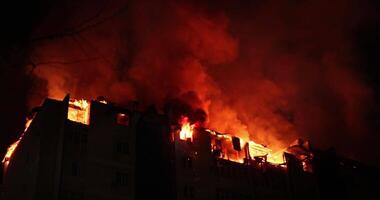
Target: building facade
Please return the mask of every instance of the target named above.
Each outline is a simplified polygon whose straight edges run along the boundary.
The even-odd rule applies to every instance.
[[[91,114],[89,119],[91,123],[86,124],[68,119],[68,111],[71,106],[68,97],[61,101],[47,99],[36,114],[34,119],[18,146],[4,170],[4,190],[3,199],[113,199],[135,199],[134,177],[135,173],[135,142],[136,115],[127,110],[113,106],[94,101],[89,109]]]
[[[191,137],[183,138],[180,134],[181,128],[177,125],[171,124],[168,115],[158,113],[153,107],[143,112],[120,107],[101,101],[93,101],[89,104],[71,101],[68,96],[61,101],[47,98],[43,105],[36,111],[34,119],[18,144],[10,159],[4,162],[2,192],[1,199],[10,200],[36,200],[45,199],[66,200],[105,199],[109,200],[160,199],[183,200],[197,199],[203,200],[306,199],[326,199],[331,192],[336,197],[343,192],[352,199],[363,192],[373,191],[366,186],[355,191],[356,180],[352,174],[357,174],[349,162],[340,160],[340,164],[333,165],[338,159],[327,162],[324,158],[329,157],[321,153],[316,155],[318,159],[310,163],[313,167],[313,171],[305,169],[305,162],[296,155],[285,154],[286,163],[279,165],[266,162],[265,158],[251,156],[247,146],[241,145],[239,139],[234,137],[226,139],[224,135],[202,128],[195,128]],[[371,192],[368,196],[377,196],[378,192]],[[367,176],[359,180],[366,180]],[[371,176],[375,179],[379,176]]]

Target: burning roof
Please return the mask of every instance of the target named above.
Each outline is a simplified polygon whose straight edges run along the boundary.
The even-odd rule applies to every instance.
[[[245,159],[256,159],[261,158],[270,163],[275,164],[281,164],[285,163],[283,156],[283,151],[274,152],[269,148],[263,145],[255,143],[254,141],[245,141],[238,137],[228,134],[223,134],[206,128],[206,132],[210,134],[211,138],[211,145],[210,149],[217,157],[241,163],[243,163]],[[181,116],[179,122],[180,128],[178,133],[181,140],[193,141],[193,136],[195,129],[198,125],[195,123],[191,124],[187,116]]]
[[[74,99],[69,101],[68,114],[67,118],[72,121],[73,121],[88,125],[89,124],[90,110],[90,103],[86,100],[82,99],[80,100],[76,100]]]
[[[240,163],[244,163],[245,159],[252,160],[256,160],[260,162],[267,162],[277,166],[285,163],[283,154],[286,150],[274,151],[268,147],[250,140],[245,140],[233,134],[225,134],[209,129],[204,132],[210,134],[211,142],[210,150],[216,157]],[[90,105],[89,101],[82,99],[78,100],[72,99],[69,101],[67,119],[71,121],[87,125],[90,123]],[[181,115],[177,122],[180,127],[177,131],[180,139],[186,141],[193,142],[193,136],[195,131],[201,127],[201,122],[192,122],[189,117],[185,115]],[[308,153],[310,149],[308,143],[301,140],[297,140],[297,143],[293,144],[287,151],[296,155],[298,159],[299,159],[306,164],[311,159],[312,155]],[[24,131],[16,142],[15,142],[8,148],[7,152],[2,161],[6,166],[9,163],[13,153],[26,133],[33,119],[28,119],[26,122]],[[105,100],[100,101],[100,103],[107,104]]]

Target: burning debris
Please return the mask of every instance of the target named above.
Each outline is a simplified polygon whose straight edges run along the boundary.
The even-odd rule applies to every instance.
[[[301,139],[298,139],[290,145],[287,149],[287,152],[290,153],[296,157],[302,164],[303,170],[306,172],[313,172],[312,163],[311,163],[314,156],[314,154],[312,153],[309,141],[305,141]]]
[[[206,129],[211,134],[212,140],[212,150],[215,155],[220,158],[235,161],[240,163],[244,163],[244,159],[257,160],[261,162],[268,162],[274,164],[282,164],[285,162],[283,158],[283,151],[279,151],[272,154],[272,150],[264,146],[265,145],[258,144],[253,141],[245,141],[235,136],[232,136],[228,134],[222,134],[212,130]]]
[[[228,134],[224,134],[208,129],[205,130],[210,134],[211,138],[211,145],[210,150],[212,151],[213,155],[219,158],[229,160],[236,162],[243,163],[245,159],[253,160],[257,160],[261,162],[268,162],[274,164],[282,164],[285,162],[283,158],[283,151],[279,151],[274,153],[271,149],[263,145],[255,143],[254,141],[245,141],[242,139],[233,135]],[[195,129],[198,125],[198,123],[191,123],[189,117],[185,116],[180,116],[178,123],[181,126],[178,132],[180,140],[188,141],[193,143],[193,136]]]

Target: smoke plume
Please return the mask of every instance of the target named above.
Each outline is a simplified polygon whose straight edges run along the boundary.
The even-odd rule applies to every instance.
[[[30,104],[38,104],[46,95],[55,98],[62,98],[67,92],[76,98],[94,98],[101,95],[112,101],[122,104],[137,99],[145,105],[155,104],[161,110],[167,102],[176,99],[186,103],[194,109],[203,109],[207,115],[206,126],[221,132],[229,133],[267,145],[275,150],[282,149],[299,137],[311,140],[312,144],[323,148],[334,146],[343,153],[353,157],[363,152],[350,150],[350,146],[365,146],[369,134],[374,131],[366,119],[376,108],[372,90],[359,70],[360,61],[355,55],[355,31],[372,15],[365,1],[342,0],[332,1],[285,0],[277,1],[219,1],[214,3],[201,1],[131,1],[112,3],[105,1],[66,1],[65,6],[57,5],[61,12],[53,12],[33,33],[44,38],[37,41],[32,56],[35,65],[33,72],[35,87]],[[49,33],[63,33],[53,37],[42,37]],[[67,31],[73,27],[85,27],[74,31]]]

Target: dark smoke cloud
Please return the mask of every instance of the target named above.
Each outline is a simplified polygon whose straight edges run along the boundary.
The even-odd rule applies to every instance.
[[[355,35],[358,28],[370,20],[373,12],[367,1],[310,1],[306,0],[260,1],[221,1],[215,2],[193,1],[124,1],[112,2],[100,1],[67,1],[63,4],[59,3],[43,24],[37,28],[34,35],[42,35],[52,32],[64,32],[69,27],[76,27],[88,21],[103,21],[98,24],[77,33],[40,41],[36,43],[32,57],[35,64],[34,77],[43,84],[31,96],[31,104],[36,105],[47,95],[60,99],[68,92],[77,98],[92,98],[102,95],[115,102],[124,103],[130,100],[139,100],[146,105],[155,104],[160,109],[169,100],[178,99],[195,109],[201,108],[208,114],[207,126],[217,130],[236,134],[246,139],[250,138],[278,150],[283,148],[299,137],[310,139],[312,143],[322,148],[334,146],[341,152],[352,157],[360,155],[370,162],[380,156],[367,147],[367,143],[373,144],[376,130],[367,117],[378,112],[373,90],[366,82],[360,68],[361,63],[356,54]],[[115,15],[123,5],[126,9]]]

